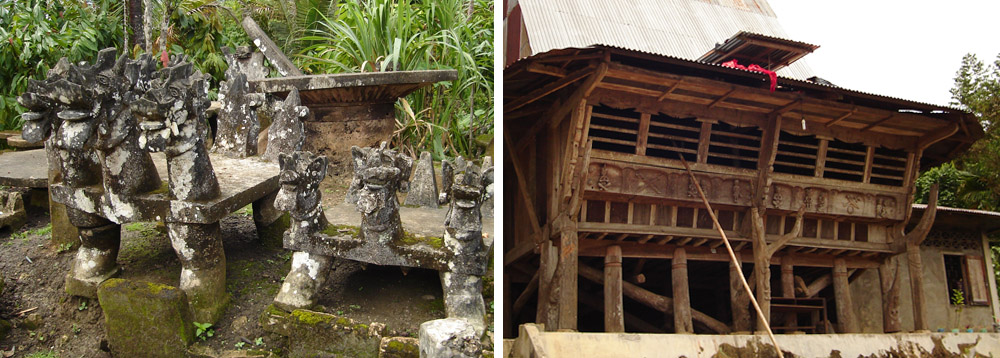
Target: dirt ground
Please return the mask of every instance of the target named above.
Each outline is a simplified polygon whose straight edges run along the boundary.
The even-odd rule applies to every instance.
[[[63,282],[76,250],[65,250],[49,243],[47,212],[29,213],[29,223],[16,232],[0,231],[0,272],[6,285],[0,296],[0,318],[11,321],[15,326],[0,343],[0,354],[4,357],[108,357],[104,320],[97,300],[69,296],[64,293]],[[232,300],[222,318],[213,326],[214,336],[198,340],[197,344],[216,352],[255,349],[270,351],[276,356],[285,356],[286,338],[263,331],[257,320],[273,299],[290,266],[291,250],[263,248],[256,240],[256,232],[249,208],[243,208],[221,222],[227,265],[227,290]],[[444,317],[441,287],[437,271],[365,265],[353,261],[337,260],[319,297],[317,310],[344,316],[360,322],[379,322],[385,324],[395,335],[416,337],[420,322]],[[169,243],[161,223],[133,223],[122,226],[122,243],[118,261],[122,268],[121,278],[142,280],[176,286],[181,267]],[[327,178],[322,185],[324,205],[328,207],[343,200],[349,179],[343,175]],[[484,288],[489,323],[493,321],[492,269]]]

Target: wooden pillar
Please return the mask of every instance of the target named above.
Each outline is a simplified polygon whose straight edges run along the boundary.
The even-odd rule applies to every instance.
[[[557,329],[568,330],[576,330],[577,326],[578,294],[578,239],[577,232],[574,227],[570,229],[565,229],[559,233],[558,266],[553,284],[556,288],[555,301],[558,305],[557,314]]]
[[[771,276],[770,263],[770,258],[766,255],[767,247],[764,243],[764,238],[756,238],[753,243],[754,259],[755,293],[756,299],[760,308],[763,313],[763,317],[758,317],[755,325],[757,330],[764,331],[765,329],[762,319],[767,321],[768,323],[772,322],[770,311],[771,292],[770,281]],[[759,233],[763,233],[762,229]]]
[[[551,240],[545,240],[542,244],[540,251],[538,301],[536,315],[536,323],[544,324],[547,330],[554,330],[556,326],[552,295],[553,278],[555,273],[557,257],[557,251],[553,246]]]
[[[688,276],[686,252],[682,246],[675,249],[672,261],[672,278],[674,313],[674,325],[676,333],[693,333],[693,326],[689,292]]]
[[[879,268],[881,288],[883,317],[883,327],[885,333],[892,333],[902,331],[901,319],[899,315],[899,310],[900,292],[899,288],[901,279],[899,267],[899,260],[897,256],[889,257]]]
[[[605,258],[604,273],[604,323],[606,332],[624,332],[624,318],[622,288],[622,259],[620,246],[609,246],[607,250]]]
[[[791,257],[786,255],[781,258],[781,274],[782,296],[786,298],[794,298],[795,296],[794,270],[791,261]],[[797,314],[793,312],[786,315],[785,320],[785,326],[794,328],[797,327]]]
[[[749,295],[744,288],[739,277],[740,273],[737,269],[736,265],[731,262],[729,266],[730,268],[729,278],[730,284],[730,300],[732,313],[733,329],[735,331],[749,332],[752,326],[749,310]],[[738,260],[743,261],[740,257],[741,252],[737,251],[735,254]]]
[[[914,322],[914,330],[929,330],[926,319],[926,303],[924,291],[923,272],[919,244],[908,241],[906,244],[906,250],[912,294],[912,302]]]
[[[833,279],[835,299],[838,321],[841,333],[854,333],[858,332],[856,321],[854,315],[854,309],[850,291],[848,274],[846,265],[846,261],[842,258],[836,258],[834,262]]]

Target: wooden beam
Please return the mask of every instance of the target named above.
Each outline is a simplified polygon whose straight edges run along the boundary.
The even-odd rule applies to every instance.
[[[789,256],[785,256],[781,258],[781,276],[782,296],[788,298],[795,298],[794,267]],[[785,320],[785,326],[789,327],[793,330],[798,326],[797,313],[791,313],[786,315]]]
[[[738,90],[734,88],[733,88],[709,104],[706,106],[710,108],[715,107],[715,106],[728,98]]]
[[[636,285],[626,282],[622,282],[622,291],[624,295],[629,297],[634,300],[666,314],[673,314],[673,300],[669,297],[659,295],[642,288]],[[730,333],[729,327],[723,323],[702,312],[692,309],[692,320],[698,322],[715,332],[721,334]],[[603,275],[602,271],[581,264],[578,271],[580,276],[584,278],[599,284],[603,284]]]
[[[556,77],[565,77],[568,73],[565,69],[536,62],[533,62],[528,65],[526,69],[528,72],[548,75]]]
[[[658,102],[662,102],[665,99],[671,94],[684,82],[683,79],[677,79],[671,87],[660,96],[657,99]]]
[[[529,254],[537,251],[539,244],[533,237],[529,237],[529,239],[515,245],[515,247],[504,254],[504,266],[508,266]]]
[[[551,240],[544,240],[541,247],[540,262],[538,271],[539,275],[538,299],[535,322],[545,325],[547,330],[553,330],[557,329],[557,316],[555,308],[555,298],[552,294],[553,279],[557,268],[558,253]]]
[[[875,152],[874,154],[875,146],[867,146],[865,164],[864,168],[864,172],[862,180],[863,183],[870,183],[872,172],[873,163]]]
[[[603,79],[607,73],[608,64],[602,62],[593,73],[590,77],[589,77],[568,97],[567,104],[571,104],[583,102]],[[554,128],[558,126],[565,115],[570,109],[562,109],[554,113],[552,124],[550,122],[550,128]]]
[[[707,157],[708,157],[711,134],[711,129],[713,122],[709,121],[702,121],[700,130],[699,135],[698,152],[696,158],[698,163],[707,163]]]
[[[558,80],[549,83],[539,88],[504,105],[504,114],[510,113],[524,106],[540,99],[569,85],[586,77],[595,71],[595,67],[589,66],[573,72]]]
[[[667,333],[663,329],[627,312],[624,312],[624,317],[625,327],[633,329],[631,330],[647,333]],[[596,310],[603,312],[604,308],[603,303],[596,298],[589,295],[580,295],[580,302]]]
[[[578,264],[578,237],[575,230],[564,230],[559,233],[558,264],[556,275],[553,280],[558,293],[556,297],[558,304],[558,329],[577,330],[577,314],[578,276],[577,272]]]
[[[683,247],[677,247],[674,252],[674,257],[671,264],[673,296],[674,320],[675,333],[693,333],[693,324],[692,320],[688,279],[687,258]]]
[[[859,108],[855,105],[851,110],[829,122],[825,123],[825,127],[830,127],[850,117],[851,116],[856,113]]]
[[[891,114],[887,116],[885,116],[885,117],[875,121],[860,129],[861,132],[867,131],[892,119],[896,117],[896,114]]]
[[[921,137],[918,141],[917,148],[920,152],[934,144],[955,134],[958,130],[958,125],[954,123],[950,123],[950,124],[943,126],[938,130],[932,131]]]
[[[604,316],[605,332],[624,332],[624,318],[622,288],[622,260],[620,247],[616,246],[612,246],[608,248],[605,258],[604,269]]]
[[[787,112],[793,109],[798,105],[801,106],[801,100],[793,100],[769,113],[768,112],[768,116],[777,116]]]
[[[640,117],[640,123],[637,138],[636,154],[644,156],[646,152],[646,148],[648,141],[648,135],[651,115],[648,113],[642,113]]]
[[[901,332],[902,328],[902,324],[899,312],[901,277],[900,261],[897,255],[887,259],[883,265],[879,268],[879,273],[882,298],[883,322],[883,329],[885,333]]]
[[[527,191],[527,184],[520,166],[517,155],[515,151],[507,131],[504,131],[504,139],[514,170],[518,186],[518,191],[524,204],[531,225],[532,233],[537,234],[541,233],[541,228],[539,224],[539,220],[534,209],[533,200]]]

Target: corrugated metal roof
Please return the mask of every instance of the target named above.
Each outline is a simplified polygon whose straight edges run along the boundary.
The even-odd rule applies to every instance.
[[[788,37],[765,0],[614,0],[592,1],[566,0],[519,0],[531,47],[532,54],[573,47],[582,48],[600,44],[691,60],[696,60],[708,51],[740,31],[787,39]],[[777,72],[781,75],[797,79],[805,79],[814,75],[813,71],[802,59]]]

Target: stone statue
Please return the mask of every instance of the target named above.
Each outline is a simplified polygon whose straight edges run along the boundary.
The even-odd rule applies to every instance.
[[[223,103],[218,120],[218,131],[214,145],[213,151],[229,156],[240,158],[256,155],[257,149],[258,135],[260,131],[260,124],[257,114],[257,108],[266,103],[263,93],[249,93],[248,75],[240,65],[239,56],[252,56],[249,54],[233,53],[227,48],[223,48],[225,58],[229,66],[225,74],[227,79],[221,84],[219,92],[219,100]],[[249,48],[240,48],[245,51]]]
[[[278,104],[274,114],[273,121],[268,130],[267,146],[262,156],[264,159],[273,161],[278,158],[279,153],[289,154],[301,150],[305,140],[304,127],[302,120],[308,115],[309,111],[307,107],[301,106],[301,102],[298,90],[293,87],[284,101]]]
[[[361,240],[378,242],[384,244],[400,239],[403,233],[399,213],[399,206],[396,191],[406,191],[408,186],[408,179],[412,166],[412,158],[387,148],[387,143],[383,141],[378,148],[364,148],[352,147],[352,153],[356,183],[352,182],[357,194],[356,207],[363,216],[360,231]]]
[[[141,131],[140,145],[149,152],[162,152],[166,153],[170,196],[175,200],[171,205],[171,211],[183,210],[183,202],[206,201],[220,197],[220,189],[204,141],[206,130],[204,114],[208,104],[204,98],[206,78],[182,57],[176,57],[171,60],[172,65],[158,71],[159,78],[152,81],[150,90],[132,105],[132,111],[143,120],[139,123]],[[221,308],[229,301],[225,289],[226,265],[218,222],[202,224],[171,222],[167,221],[168,235],[182,265],[180,288],[186,292],[194,320],[200,322],[215,322],[223,312]]]
[[[315,156],[309,152],[295,152],[290,155],[282,153],[278,154],[280,170],[279,180],[280,188],[274,204],[276,209],[288,212],[293,220],[285,235],[285,241],[290,244],[303,241],[312,240],[314,235],[329,225],[320,204],[322,195],[319,188],[320,183],[326,175],[328,162],[326,156]],[[297,250],[293,255],[291,270],[286,277],[274,301],[277,306],[290,311],[299,308],[307,308],[314,304],[313,298],[323,284],[332,260],[330,256],[314,254]]]
[[[135,120],[128,108],[129,104],[148,87],[149,78],[155,65],[148,56],[133,61],[124,55],[116,59],[114,48],[100,51],[93,65],[72,65],[63,59],[49,73],[49,77],[43,81],[33,81],[19,100],[27,109],[24,133],[29,141],[38,141],[50,134],[47,146],[56,160],[59,174],[56,179],[71,188],[101,186],[107,206],[99,208],[88,198],[74,198],[83,201],[76,206],[92,210],[66,209],[70,223],[80,229],[81,247],[66,282],[66,289],[69,294],[93,297],[96,293],[96,286],[119,272],[116,261],[120,240],[119,225],[112,222],[129,215],[133,208],[128,199],[134,194],[154,190],[160,186],[160,181],[148,153],[139,150]]]
[[[482,280],[480,276],[456,272],[469,270],[453,270],[458,267],[467,268],[476,265],[485,265],[486,260],[481,259],[489,248],[483,243],[481,205],[488,195],[487,187],[493,182],[493,167],[482,168],[459,157],[453,162],[447,160],[442,163],[443,188],[442,199],[450,205],[445,220],[444,246],[454,254],[451,264],[452,270],[440,272],[447,316],[467,319],[480,335],[485,328],[485,308],[482,296]]]

